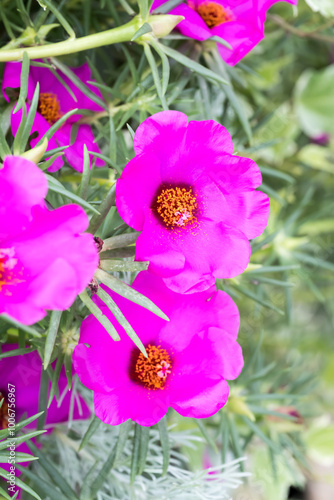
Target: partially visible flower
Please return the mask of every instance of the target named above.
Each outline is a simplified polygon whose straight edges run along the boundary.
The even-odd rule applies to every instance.
[[[6,313],[24,324],[31,324],[43,318],[47,309],[64,310],[71,306],[77,296],[89,283],[98,265],[98,255],[92,234],[82,234],[88,226],[88,217],[82,208],[76,205],[68,205],[49,211],[44,200],[47,192],[47,180],[43,172],[33,163],[21,157],[7,156],[0,172],[0,313]]]
[[[22,355],[0,359],[0,400],[4,397],[4,402],[0,411],[0,430],[7,428],[9,423],[8,410],[8,405],[12,404],[11,409],[11,421],[14,419],[17,423],[24,418],[28,418],[36,415],[39,411],[39,396],[41,375],[43,367],[40,357],[36,351]],[[50,406],[47,410],[45,427],[50,430],[58,423],[66,422],[69,417],[71,404],[72,392],[68,390],[67,383],[67,379],[64,368],[60,372],[58,387],[59,387],[59,402],[54,398]],[[89,408],[81,396],[76,395],[73,402],[73,412],[72,416],[73,420],[89,418],[90,414]],[[32,454],[26,444],[24,443],[16,447],[16,452]],[[11,351],[18,348],[18,345],[13,344],[9,344],[2,347],[3,352]],[[35,429],[37,425],[36,420],[26,427],[31,430]],[[0,466],[9,471],[9,465],[5,463]],[[15,474],[21,474],[17,470]],[[15,401],[15,404],[8,401]]]
[[[321,146],[327,146],[330,141],[331,137],[330,134],[326,133],[324,133],[313,137],[311,137],[310,141]]]
[[[104,109],[89,98],[65,75],[60,70],[55,69],[58,75],[68,87],[67,89],[47,67],[30,66],[28,79],[27,112],[38,82],[40,86],[39,102],[31,133],[37,133],[37,136],[30,141],[33,148],[40,139],[60,117],[75,108],[98,112]],[[96,143],[90,125],[77,123],[81,116],[77,114],[71,116],[52,137],[48,144],[48,150],[63,146],[68,146],[64,153],[69,164],[78,171],[82,173],[83,163],[83,150],[85,143],[89,151],[100,153],[100,149]],[[15,89],[20,87],[20,79],[22,63],[18,62],[8,62],[5,66],[2,84],[3,97],[9,102],[8,88]],[[87,82],[92,81],[90,67],[87,63],[77,68],[71,68],[75,75],[98,97],[102,98],[99,90]],[[11,113],[11,125],[14,136],[17,132],[22,118],[22,109],[16,113]],[[57,171],[63,164],[62,158],[57,158],[49,169],[51,171]],[[74,141],[71,143],[72,128],[74,124],[78,125]],[[96,157],[95,166],[105,165],[103,161]]]
[[[228,49],[219,43],[217,45],[221,56],[229,65],[234,65],[238,62],[264,38],[264,24],[267,10],[275,3],[281,0],[187,0],[174,8],[168,13],[176,15],[182,15],[185,19],[178,24],[177,28],[184,35],[197,40],[206,40],[211,37],[215,36],[221,38],[226,41],[232,46],[232,50]],[[167,2],[167,0],[154,0],[151,10],[156,9]],[[296,5],[299,0],[283,0],[289,3]]]
[[[191,295],[177,294],[168,289],[161,280],[147,271],[142,271],[134,281],[133,288],[148,297],[168,315],[170,322],[165,321],[147,310],[125,299],[105,288],[120,308],[144,344],[149,357],[144,356],[124,332],[110,311],[96,295],[93,299],[119,332],[122,341],[115,343],[101,324],[91,315],[82,322],[79,345],[74,349],[73,360],[76,372],[83,384],[94,391],[95,414],[105,423],[117,425],[129,419],[145,426],[155,425],[165,414],[170,406],[180,414],[187,417],[203,418],[211,416],[224,406],[228,398],[229,390],[226,380],[235,379],[241,371],[243,364],[241,348],[236,341],[239,324],[238,308],[227,294],[214,288],[205,292]]]
[[[248,264],[250,256],[250,245],[248,240],[261,234],[266,226],[269,212],[269,198],[263,193],[254,189],[262,182],[260,170],[251,159],[233,155],[233,144],[230,136],[224,127],[214,121],[188,121],[185,114],[175,111],[165,111],[156,114],[144,121],[137,129],[134,140],[136,156],[128,163],[116,185],[116,202],[119,213],[126,223],[141,233],[136,244],[136,260],[150,262],[149,270],[163,278],[166,285],[178,293],[191,293],[201,291],[213,285],[216,278],[231,278],[243,272]]]

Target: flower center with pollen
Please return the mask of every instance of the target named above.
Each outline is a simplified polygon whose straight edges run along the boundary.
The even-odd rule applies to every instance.
[[[215,2],[204,2],[198,6],[196,10],[201,17],[209,28],[212,28],[221,24],[235,20],[233,13],[229,7],[225,7]]]
[[[56,95],[52,93],[40,93],[39,99],[38,110],[41,115],[47,120],[50,125],[54,124],[61,116],[60,108],[60,104],[58,100]]]
[[[134,379],[149,389],[163,389],[170,374],[172,369],[172,361],[167,351],[159,346],[155,346],[150,344],[146,347],[147,359],[141,352],[138,356],[134,370]]]
[[[154,204],[155,211],[166,227],[171,228],[178,227],[182,227],[196,220],[197,207],[197,201],[195,196],[191,187],[173,187],[169,188],[164,188],[157,197]]]
[[[8,428],[8,403],[6,397],[4,393],[0,391],[0,403],[4,397],[4,399],[2,405],[0,408],[0,430]]]
[[[14,268],[16,267],[18,260],[14,257],[15,253],[13,248],[1,249],[0,247],[0,293],[6,285],[11,285],[15,284],[19,282],[14,276]],[[8,293],[8,291],[4,293]]]

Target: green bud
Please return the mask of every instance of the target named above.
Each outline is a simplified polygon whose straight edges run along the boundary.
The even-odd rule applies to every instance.
[[[184,18],[183,16],[167,15],[153,15],[149,17],[148,22],[151,25],[153,33],[155,37],[160,38],[166,36],[171,33],[171,32]]]

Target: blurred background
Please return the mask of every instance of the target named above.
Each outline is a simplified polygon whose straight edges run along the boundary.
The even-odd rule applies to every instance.
[[[161,42],[227,79],[231,86],[221,85],[187,65],[170,59],[170,78],[166,94],[169,108],[184,111],[192,120],[215,119],[231,132],[237,154],[255,159],[263,174],[262,190],[270,196],[271,210],[268,227],[262,236],[253,241],[251,263],[244,274],[232,280],[217,281],[217,286],[229,293],[240,309],[241,321],[239,340],[244,352],[245,367],[240,377],[230,384],[231,394],[227,406],[211,419],[199,421],[185,419],[172,412],[168,415],[173,460],[178,460],[177,470],[197,471],[227,463],[242,457],[241,470],[251,475],[232,493],[235,500],[334,500],[334,339],[333,335],[334,287],[334,0],[299,0],[298,7],[277,3],[268,13],[265,39],[234,68],[226,66],[218,55],[214,42],[201,43],[182,37],[175,31]],[[147,116],[162,109],[150,67],[144,56],[142,47],[133,43],[105,47],[60,58],[66,65],[75,66],[88,60],[109,108],[110,116],[90,117],[102,154],[114,161],[116,167],[95,170],[91,180],[87,200],[93,203],[99,201],[133,155],[131,133]],[[44,459],[55,464],[62,476],[79,489],[93,457],[115,438],[115,430],[103,425],[94,427],[95,435],[80,454],[77,446],[89,427],[85,424],[64,426],[41,439]],[[70,0],[59,2],[59,12],[74,28],[78,36],[126,23],[138,9],[136,1],[96,0]],[[5,47],[12,35],[20,36],[28,24],[48,25],[55,22],[54,13],[40,9],[43,2],[2,0],[0,4],[0,42]],[[113,486],[101,480],[101,492],[90,498],[130,498],[128,480],[132,453],[130,444],[125,459],[110,472],[113,484],[120,484],[118,491],[112,493]],[[47,499],[37,479],[42,478],[57,488],[57,476],[34,462],[26,482]],[[171,494],[172,477],[165,490],[146,490],[146,498],[229,498],[222,493],[182,494]],[[53,175],[68,191],[77,192],[81,176],[66,165]],[[122,221],[112,209],[99,234],[102,239],[119,233]],[[0,102],[2,113],[0,126],[10,143],[10,105],[2,98]],[[1,322],[1,342],[15,341],[20,331]],[[72,341],[73,331],[63,326],[56,344],[59,352]],[[64,38],[64,30],[59,20],[47,39],[58,42]],[[153,456],[158,456],[155,446],[159,440],[153,429],[150,435]],[[64,201],[53,192],[49,201],[56,207]],[[161,58],[154,53],[157,69],[161,72]],[[74,390],[90,396],[77,382]],[[190,447],[185,436],[196,436]],[[136,489],[131,498],[142,498]],[[119,257],[131,258],[130,250]],[[119,274],[126,281],[130,275]]]

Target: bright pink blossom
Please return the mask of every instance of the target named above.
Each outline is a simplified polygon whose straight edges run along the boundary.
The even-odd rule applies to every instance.
[[[31,66],[28,79],[27,112],[38,82],[40,87],[39,102],[31,133],[37,133],[36,137],[30,141],[33,148],[41,138],[60,117],[70,111],[77,108],[98,112],[104,109],[89,98],[65,75],[60,70],[55,69],[58,75],[68,87],[64,86],[48,68]],[[78,171],[82,173],[84,144],[89,151],[100,153],[100,149],[96,143],[91,127],[87,124],[77,124],[82,115],[76,114],[67,119],[49,141],[48,150],[54,149],[61,146],[68,146],[64,153],[69,164]],[[5,66],[2,85],[4,98],[9,101],[9,89],[15,89],[20,87],[20,79],[22,63],[18,62],[8,62]],[[102,98],[100,91],[88,82],[92,81],[90,67],[87,63],[77,68],[70,68],[73,72],[97,97]],[[11,114],[11,126],[14,136],[17,132],[22,118],[22,110]],[[62,158],[57,158],[52,164],[48,171],[56,171],[64,164]],[[71,132],[74,124],[78,125],[75,140],[71,142]],[[105,163],[97,158],[95,162],[96,166],[101,166]]]
[[[89,234],[81,234],[88,226],[88,217],[82,208],[76,205],[68,205],[49,211],[44,200],[48,189],[46,176],[35,164],[21,157],[7,156],[0,172],[0,313],[6,313],[24,324],[31,324],[43,318],[47,309],[64,310],[71,306],[76,297],[89,283],[98,265],[98,256],[93,236]]]
[[[254,48],[264,37],[264,24],[267,10],[275,3],[280,0],[187,0],[174,8],[168,13],[176,15],[182,15],[185,19],[179,23],[177,27],[181,32],[184,35],[197,40],[206,40],[214,36],[221,38],[226,41],[232,46],[231,50],[218,43],[217,46],[222,57],[229,65],[234,65],[238,62]],[[167,2],[167,0],[154,0],[151,11],[156,9]],[[289,3],[296,5],[299,0],[283,0]]]
[[[230,136],[224,127],[214,121],[188,121],[185,114],[175,111],[165,111],[156,114],[144,121],[137,129],[134,140],[136,156],[127,165],[116,185],[116,202],[119,213],[126,223],[141,233],[136,243],[136,260],[150,262],[149,270],[163,278],[167,286],[179,293],[191,293],[204,290],[214,284],[214,278],[231,278],[243,272],[248,264],[250,256],[249,240],[261,234],[266,226],[269,212],[269,198],[263,193],[254,189],[262,182],[260,170],[251,159],[233,155],[233,144]]]
[[[107,307],[94,295],[94,300],[114,325],[121,337],[121,342],[114,342],[104,328],[92,314],[82,322],[80,341],[73,354],[75,370],[83,384],[94,391],[95,414],[105,423],[116,425],[130,419],[141,425],[148,426],[155,424],[165,415],[170,406],[185,417],[205,418],[214,414],[225,405],[229,392],[227,381],[234,379],[240,374],[243,364],[241,348],[236,341],[239,324],[239,314],[236,305],[226,293],[214,289],[193,295],[185,295],[174,293],[163,284],[162,280],[144,270],[138,275],[133,284],[133,288],[148,297],[168,315],[170,322],[166,322],[147,310],[105,289],[121,309],[145,346],[149,358],[144,357],[125,333]]]
[[[15,400],[15,421],[18,422],[24,418],[28,418],[36,415],[39,411],[38,404],[39,400],[40,382],[42,370],[42,363],[40,357],[36,351],[22,355],[0,359],[0,399],[5,398],[2,408],[0,408],[0,430],[8,427],[8,403],[11,404],[9,398]],[[59,389],[59,402],[54,398],[50,406],[47,411],[45,426],[48,430],[52,429],[58,423],[66,422],[69,418],[72,393],[68,390],[67,383],[67,379],[64,368],[60,372],[58,385]],[[90,418],[90,410],[85,402],[80,396],[76,395],[73,402],[73,412],[72,416],[73,420]],[[24,443],[16,447],[16,452],[32,454],[26,444]],[[18,348],[18,345],[10,344],[2,347],[2,352],[7,352]],[[36,420],[27,427],[30,431],[37,428],[37,422]],[[2,463],[1,467],[9,471],[9,464]],[[16,476],[21,473],[16,469]]]

